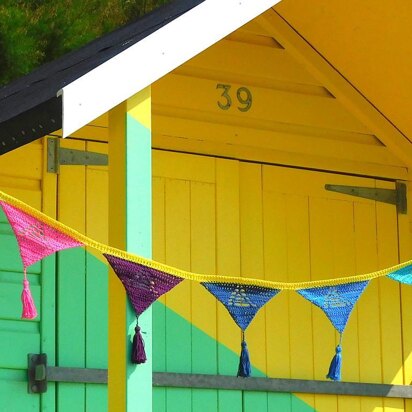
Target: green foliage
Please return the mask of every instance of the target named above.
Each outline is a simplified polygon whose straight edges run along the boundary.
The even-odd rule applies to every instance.
[[[8,83],[14,79],[28,73],[42,64],[53,60],[70,51],[74,50],[112,30],[137,18],[159,6],[168,2],[169,0],[9,0],[1,0],[0,9],[0,85]]]

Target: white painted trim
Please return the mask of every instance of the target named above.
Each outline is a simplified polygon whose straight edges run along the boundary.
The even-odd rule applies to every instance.
[[[109,60],[63,88],[63,137],[66,137],[149,85],[259,15],[281,0],[207,0]]]

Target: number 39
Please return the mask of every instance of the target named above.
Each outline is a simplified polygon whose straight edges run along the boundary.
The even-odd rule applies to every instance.
[[[239,111],[244,112],[248,111],[252,105],[252,95],[249,89],[245,87],[241,87],[237,89],[236,96],[240,106],[237,107]],[[232,98],[229,92],[231,88],[231,85],[225,84],[217,84],[216,89],[223,89],[221,96],[222,100],[217,102],[218,107],[224,110],[228,110],[232,105]]]

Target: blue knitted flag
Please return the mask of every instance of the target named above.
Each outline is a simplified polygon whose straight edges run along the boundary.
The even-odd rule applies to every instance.
[[[412,285],[412,265],[408,265],[389,274],[386,276],[401,283]]]
[[[341,333],[342,333],[345,328],[349,317],[355,304],[370,281],[363,281],[361,282],[357,282],[332,286],[296,290],[299,294],[317,306],[322,309],[336,329]]]
[[[206,282],[201,284],[225,306],[236,323],[243,331],[246,329],[260,308],[264,305],[279,292],[279,290],[252,285],[243,285],[231,283],[216,283]]]

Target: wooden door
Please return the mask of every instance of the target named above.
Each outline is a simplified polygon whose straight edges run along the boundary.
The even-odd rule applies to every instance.
[[[22,311],[20,297],[22,287],[23,269],[17,243],[11,228],[2,210],[0,210],[0,412],[40,411],[41,401],[39,394],[34,396],[27,393],[27,353],[39,353],[48,339],[47,332],[43,333],[46,319],[43,315],[45,284],[44,280],[51,274],[50,267],[53,258],[49,258],[44,262],[33,265],[28,269],[28,277],[31,284],[31,289],[41,315],[33,321],[29,321],[20,319]],[[42,194],[41,190],[42,172],[42,157],[43,149],[41,141],[37,141],[20,149],[1,156],[0,163],[0,189],[22,200],[40,210],[42,206]]]
[[[338,184],[393,188],[395,183],[366,178],[161,151],[155,151],[153,156],[154,258],[186,270],[293,282],[330,278],[369,272],[395,264],[399,261],[398,217],[394,206],[325,191],[324,184]],[[241,334],[225,309],[197,283],[185,281],[154,305],[153,344],[153,362],[155,371],[236,375]],[[295,293],[283,292],[260,311],[248,330],[247,335],[254,376],[312,379],[324,379],[337,342],[337,335],[324,314]],[[403,383],[404,361],[402,353],[411,350],[403,341],[401,324],[400,285],[384,278],[372,281],[358,303],[345,332],[343,377],[345,381]],[[156,411],[289,411],[350,411],[370,410],[383,411],[385,407],[404,409],[404,400],[320,395],[303,395],[214,390],[156,388],[154,392],[154,407]]]

